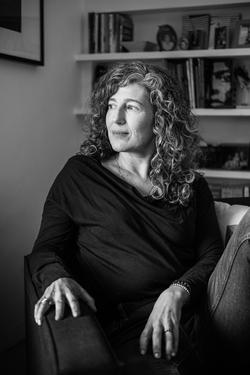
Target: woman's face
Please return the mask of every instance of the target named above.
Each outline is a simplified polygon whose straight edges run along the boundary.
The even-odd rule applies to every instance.
[[[150,104],[149,95],[146,89],[138,84],[134,83],[124,87],[120,87],[116,93],[109,99],[108,108],[106,115],[106,124],[108,132],[108,136],[112,147],[116,152],[125,152],[138,153],[144,155],[152,154],[154,150],[153,117],[154,117],[151,102]]]

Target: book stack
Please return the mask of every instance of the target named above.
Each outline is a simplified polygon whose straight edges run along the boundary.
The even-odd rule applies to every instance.
[[[249,197],[250,195],[250,186],[247,184],[234,184],[214,183],[209,183],[209,186],[211,191],[214,198],[215,199],[231,198],[244,197]]]
[[[191,108],[200,108],[205,107],[205,83],[204,79],[205,75],[204,59],[200,58],[189,58],[185,60],[172,60],[167,62],[167,68],[170,74],[176,78],[184,91],[184,95],[188,98],[189,102]]]
[[[106,13],[92,12],[88,14],[89,36],[89,53],[99,53],[122,52],[122,41],[133,41],[133,22],[131,18],[128,14],[118,13]]]

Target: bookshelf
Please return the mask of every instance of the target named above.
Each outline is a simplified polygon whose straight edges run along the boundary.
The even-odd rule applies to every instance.
[[[103,62],[108,61],[133,60],[137,59],[146,60],[173,59],[177,59],[198,58],[198,57],[205,58],[230,57],[234,58],[239,57],[250,57],[250,48],[230,48],[226,49],[186,50],[162,51],[149,51],[127,52],[105,53],[90,53],[76,54],[74,59],[78,62],[91,61],[99,61]]]
[[[91,90],[95,68],[99,64],[107,64],[119,61],[144,60],[150,62],[163,64],[167,61],[194,59],[204,59],[208,60],[228,58],[237,61],[244,59],[250,60],[250,48],[236,48],[198,49],[191,49],[183,50],[177,49],[170,51],[147,51],[125,52],[89,53],[88,43],[89,39],[88,28],[88,12],[113,12],[126,13],[132,18],[134,25],[134,40],[156,42],[156,32],[159,25],[164,24],[169,24],[173,26],[179,38],[182,32],[182,21],[184,15],[192,14],[197,15],[207,13],[219,16],[224,14],[241,13],[243,19],[250,19],[250,3],[246,1],[231,1],[224,0],[203,2],[194,0],[172,2],[167,0],[164,2],[157,0],[153,3],[146,1],[128,1],[124,4],[111,0],[105,2],[105,6],[96,0],[87,1],[85,12],[85,24],[83,52],[76,54],[74,58],[80,69],[81,75],[82,98],[88,97]],[[250,115],[250,107],[240,108],[196,108],[191,109],[201,124],[201,135],[205,128],[205,136],[209,135],[208,139],[216,142],[224,140],[224,136],[220,134],[220,140],[216,139],[215,128],[215,123],[225,129],[225,138],[238,142],[250,141],[250,131],[247,126]],[[205,169],[204,174],[209,181],[237,184],[241,183],[250,185],[250,171],[219,170]],[[82,101],[74,110],[74,114],[84,122],[88,115],[88,107],[86,99]],[[227,126],[231,129],[228,133]],[[233,129],[235,123],[235,132]]]

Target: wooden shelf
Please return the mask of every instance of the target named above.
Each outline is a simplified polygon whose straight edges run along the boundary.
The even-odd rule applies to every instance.
[[[200,116],[250,116],[250,108],[237,108],[223,109],[203,108],[196,108],[192,109],[192,111],[195,115]]]
[[[250,171],[243,171],[225,170],[207,169],[203,169],[199,171],[204,174],[205,177],[212,178],[219,178],[238,179],[243,179],[250,180]]]
[[[140,59],[144,60],[151,59],[149,60],[162,59],[179,59],[204,57],[208,58],[231,57],[239,57],[250,56],[250,48],[231,48],[229,49],[217,49],[195,50],[184,50],[165,51],[147,52],[131,52],[109,53],[95,53],[79,54],[75,55],[75,60],[79,62],[90,61],[106,61],[125,60],[129,60]]]
[[[220,109],[200,108],[191,109],[195,116],[237,116],[243,116],[250,117],[250,108],[244,108]],[[72,113],[77,116],[87,116],[88,114],[83,110],[79,108],[75,108]]]

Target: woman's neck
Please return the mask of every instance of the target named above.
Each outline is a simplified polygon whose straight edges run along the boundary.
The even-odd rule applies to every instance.
[[[134,154],[119,152],[121,153],[117,153],[115,157],[119,168],[123,170],[125,170],[137,176],[143,180],[147,180],[149,176],[150,163],[151,161],[152,155],[144,156],[136,154]]]

